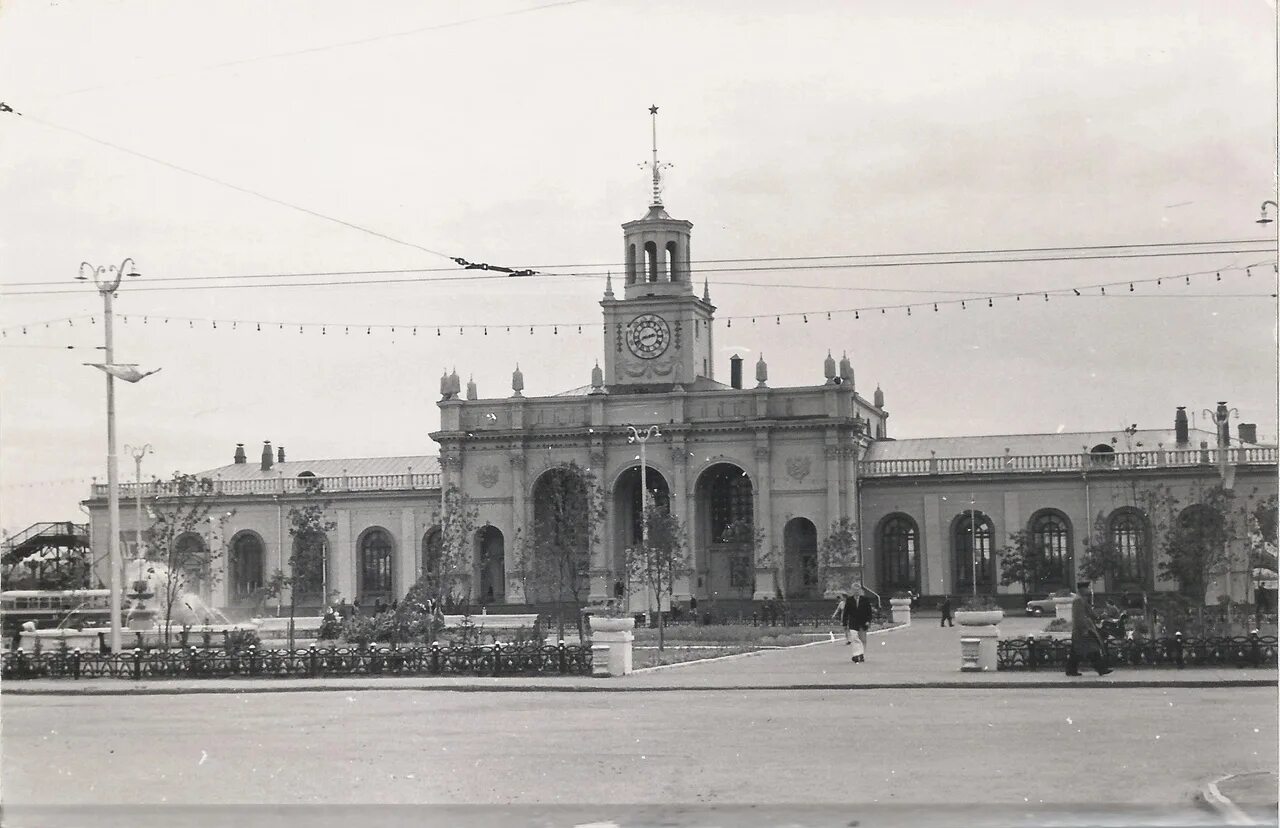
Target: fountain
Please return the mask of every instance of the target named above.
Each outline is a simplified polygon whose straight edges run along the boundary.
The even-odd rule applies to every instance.
[[[168,582],[167,567],[162,563],[139,560],[139,575],[125,595],[126,602],[123,620],[129,634],[125,636],[125,647],[143,647],[166,646],[165,606],[163,600],[153,601],[157,595],[163,596]],[[241,630],[256,630],[257,624],[234,624],[222,612],[210,607],[195,592],[184,591],[177,593],[168,622],[168,644],[174,645],[182,631],[209,639],[214,635]],[[78,629],[65,626],[76,610],[71,610],[55,629],[23,630],[19,642],[21,648],[30,652],[38,642],[43,650],[64,647],[86,651],[98,650],[106,633],[105,628],[88,626]]]

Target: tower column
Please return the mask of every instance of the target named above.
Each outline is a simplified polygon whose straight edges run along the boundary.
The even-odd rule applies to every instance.
[[[526,461],[523,446],[511,454],[508,459],[511,467],[512,489],[512,526],[518,542],[512,551],[513,559],[506,567],[506,598],[508,603],[520,603],[525,601],[525,583],[522,562],[526,556],[526,547],[531,541],[527,520],[525,472]]]
[[[755,528],[761,535],[763,548],[756,551],[756,558],[754,562],[756,587],[753,599],[758,600],[774,597],[777,589],[772,516],[770,452],[768,432],[757,433],[755,450],[757,486]]]
[[[685,541],[688,554],[689,566],[676,572],[673,584],[673,600],[687,600],[694,592],[694,574],[697,565],[694,560],[692,502],[688,489],[687,472],[688,453],[683,435],[677,435],[672,438],[670,449],[672,473],[672,482],[670,496],[672,505],[685,528]]]

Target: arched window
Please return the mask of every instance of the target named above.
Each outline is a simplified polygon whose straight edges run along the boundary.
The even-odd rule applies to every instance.
[[[626,272],[626,284],[631,285],[636,283],[637,279],[637,251],[635,243],[631,243],[627,247]]]
[[[1042,585],[1051,585],[1057,587],[1067,587],[1070,580],[1071,545],[1069,521],[1060,512],[1045,510],[1035,514],[1031,520],[1029,530],[1031,547],[1040,555],[1045,564]]]
[[[1109,465],[1114,463],[1115,459],[1115,451],[1113,446],[1104,443],[1096,445],[1089,450],[1090,458],[1093,463],[1097,465]]]
[[[666,259],[669,275],[669,280],[674,283],[680,281],[679,261],[677,253],[677,244],[674,240],[666,243]]]
[[[358,592],[363,603],[380,598],[390,601],[392,590],[392,541],[388,532],[380,528],[373,528],[366,531],[361,538],[359,546],[359,579]]]
[[[1117,554],[1116,569],[1115,575],[1121,585],[1141,586],[1146,584],[1148,571],[1148,536],[1146,522],[1141,513],[1133,509],[1124,509],[1114,512],[1110,519],[1108,529],[1109,538]]]
[[[974,590],[974,580],[976,575],[978,592],[994,592],[994,528],[990,518],[980,511],[970,512],[966,511],[957,516],[953,522],[952,537],[954,570],[953,576],[956,592],[968,592]]]
[[[230,565],[231,571],[230,585],[232,602],[243,602],[251,599],[264,583],[264,547],[261,538],[254,532],[241,532],[232,539]]]
[[[882,591],[888,593],[898,590],[919,590],[918,553],[919,532],[915,521],[903,514],[896,514],[887,518],[882,524],[878,539],[880,558]]]
[[[174,545],[175,549],[173,557],[174,562],[183,570],[184,579],[189,583],[196,585],[203,584],[209,577],[209,566],[211,561],[206,544],[201,536],[193,532],[186,532],[177,538]]]
[[[645,281],[651,283],[655,283],[659,281],[659,269],[660,269],[658,248],[655,242],[651,241],[645,243],[644,247],[646,262],[646,272]]]

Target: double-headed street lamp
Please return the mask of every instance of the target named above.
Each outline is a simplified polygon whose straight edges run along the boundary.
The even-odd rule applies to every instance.
[[[122,560],[120,551],[118,478],[115,419],[114,379],[118,377],[130,382],[136,382],[153,372],[141,373],[134,364],[115,364],[113,349],[113,303],[114,295],[126,273],[131,277],[137,277],[136,265],[131,258],[125,258],[119,266],[95,266],[83,261],[76,279],[82,281],[93,281],[104,302],[104,332],[105,336],[104,363],[87,363],[103,371],[106,375],[108,450],[108,545],[110,576],[110,607],[111,617],[110,640],[112,652],[120,652],[122,644],[121,639]]]
[[[649,533],[648,516],[647,463],[646,447],[647,441],[652,438],[661,436],[658,426],[653,425],[642,431],[633,426],[627,426],[629,432],[628,443],[632,444],[639,443],[640,449],[641,511],[642,547],[644,556],[648,556],[648,537]],[[658,612],[661,612],[661,605],[659,596]]]

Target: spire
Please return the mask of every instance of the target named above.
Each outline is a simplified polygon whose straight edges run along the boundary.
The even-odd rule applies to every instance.
[[[607,274],[606,286],[604,294],[604,298],[614,298],[611,272],[610,270]]]
[[[466,400],[474,400],[478,399],[477,385],[475,383],[473,375],[469,375],[466,391]]]
[[[836,363],[832,355],[830,349],[824,361],[824,368],[825,384],[830,385],[836,384],[835,379],[837,375],[836,370]]]
[[[708,279],[704,275],[704,289],[702,298],[704,302],[710,303],[709,287],[709,283]]]
[[[648,109],[651,116],[652,134],[652,161],[646,164],[651,167],[652,175],[652,196],[651,209],[661,210],[662,206],[661,189],[661,171],[673,166],[667,162],[659,162],[656,135],[656,118],[659,106],[653,105]]]

